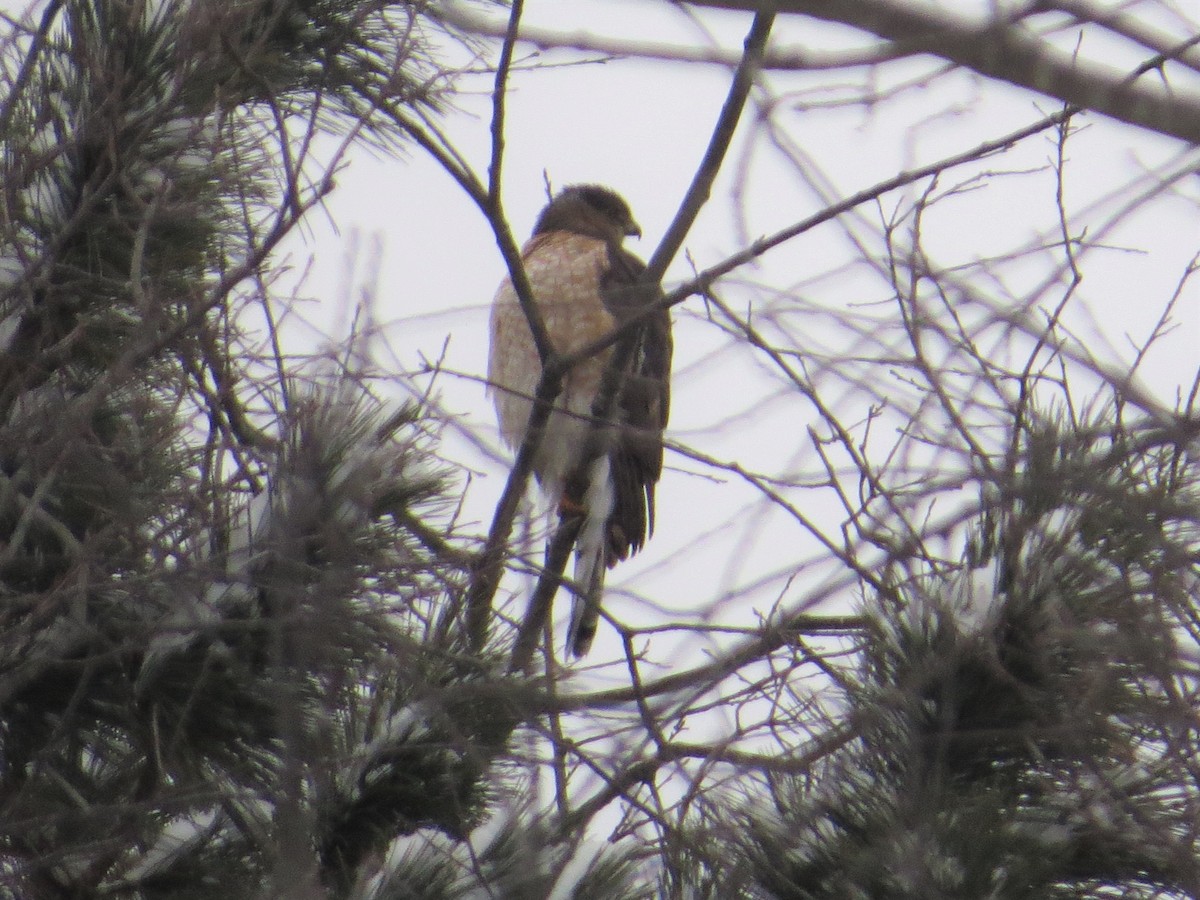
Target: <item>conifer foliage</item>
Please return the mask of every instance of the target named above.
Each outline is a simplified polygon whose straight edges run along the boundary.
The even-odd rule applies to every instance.
[[[706,153],[650,270],[660,278],[708,198],[741,119],[790,154],[781,123],[796,104],[765,89],[771,65],[844,73],[918,52],[1046,93],[1067,105],[1035,122],[845,196],[813,178],[826,209],[756,241],[662,295],[669,304],[703,294],[703,315],[677,318],[743,351],[770,385],[770,402],[714,412],[722,425],[775,415],[775,399],[798,401],[769,443],[815,468],[764,473],[672,438],[668,459],[747,489],[790,522],[767,572],[713,599],[668,555],[669,597],[637,597],[603,624],[615,656],[574,670],[556,662],[542,610],[514,652],[525,596],[511,585],[544,562],[511,537],[530,470],[516,463],[486,534],[459,531],[462,474],[443,455],[432,405],[394,402],[365,339],[331,353],[299,358],[281,337],[277,248],[327,194],[349,147],[428,153],[481,212],[518,284],[521,258],[501,198],[507,80],[531,61],[516,56],[522,4],[363,0],[43,0],[26,19],[5,21],[0,103],[0,898],[346,898],[901,898],[1179,898],[1200,896],[1197,691],[1200,506],[1196,380],[1171,410],[1138,388],[1134,371],[1171,321],[1174,297],[1126,372],[1076,342],[1061,323],[1093,244],[1070,222],[1064,148],[1084,107],[1191,141],[1196,119],[1137,79],[1185,63],[1200,72],[1193,36],[1178,46],[1084,3],[1037,3],[971,32],[955,17],[884,0],[832,4],[711,2],[756,12]],[[991,185],[1003,152],[1057,134],[1053,192],[1061,233],[981,262],[937,267],[921,246],[924,215]],[[1086,92],[1058,51],[1041,56],[1022,20],[1048,10],[1143,43],[1154,57],[1126,78]],[[847,226],[860,261],[759,286],[747,266],[775,248],[869,206],[896,210],[869,241]],[[492,86],[489,159],[475,167],[438,123],[454,106],[455,74],[439,58],[454,41]],[[798,13],[872,31],[872,52],[782,53],[768,41],[775,16]],[[991,297],[1006,259],[1052,264],[1039,295]],[[884,281],[825,310],[805,295],[862,269]],[[1195,179],[1191,156],[1140,192],[1136,204]],[[580,31],[557,41],[611,59],[606,41]],[[641,39],[617,51],[668,59],[673,50]],[[1073,378],[1108,403],[1085,415]],[[731,358],[702,348],[695,377]],[[788,557],[795,528],[819,550]],[[866,107],[889,100],[864,74]],[[679,65],[717,60],[704,48],[679,55]],[[702,524],[698,550],[728,523]],[[795,150],[797,185],[813,167]],[[946,189],[966,163],[982,168]]]
[[[992,493],[964,557],[971,565],[943,574],[908,559],[890,567],[867,604],[873,624],[862,640],[856,665],[840,685],[841,722],[828,730],[832,750],[803,777],[784,776],[708,806],[692,841],[699,871],[709,871],[713,897],[870,898],[998,897],[1010,898],[1191,897],[1200,889],[1196,836],[1188,821],[1195,806],[1195,681],[1185,660],[1194,656],[1195,550],[1196,474],[1178,450],[1178,430],[1147,426],[1131,434],[1113,426],[1112,408],[1083,425],[1042,418],[1019,433],[1022,450],[1006,491]],[[725,855],[706,859],[719,846]]]
[[[270,252],[331,186],[308,158],[322,132],[393,140],[375,114],[382,103],[429,113],[439,101],[426,37],[433,23],[417,3],[53,0],[8,37],[1,128],[4,199],[0,382],[0,889],[11,898],[343,896],[365,888],[390,840],[426,827],[461,840],[504,786],[490,774],[516,723],[504,697],[445,694],[485,682],[489,658],[462,656],[455,620],[439,612],[461,586],[462,566],[445,539],[445,505],[453,475],[435,461],[426,413],[416,406],[391,407],[373,398],[365,369],[342,365],[293,372],[258,347],[275,314],[269,294]]]

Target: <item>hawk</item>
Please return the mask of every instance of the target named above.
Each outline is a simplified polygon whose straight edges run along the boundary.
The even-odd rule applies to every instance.
[[[668,418],[672,343],[669,311],[660,308],[631,324],[614,344],[567,371],[534,460],[534,474],[563,519],[583,518],[575,548],[574,580],[577,592],[567,639],[572,655],[586,654],[596,631],[605,570],[639,550],[653,530],[655,486],[661,474],[663,457],[662,435]],[[531,237],[521,251],[536,306],[556,353],[570,354],[632,319],[661,297],[658,287],[640,282],[646,265],[622,247],[625,236],[641,236],[627,203],[617,193],[598,185],[572,185],[555,195],[538,217]],[[514,449],[523,443],[542,369],[527,320],[508,277],[497,290],[492,309],[488,377],[503,440]],[[623,361],[608,422],[594,424],[592,412],[606,368],[614,355]]]

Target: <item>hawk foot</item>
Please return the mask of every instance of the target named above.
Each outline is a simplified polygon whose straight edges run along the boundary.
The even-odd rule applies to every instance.
[[[558,506],[558,511],[560,519],[564,519],[585,516],[587,512],[583,504],[564,493],[560,498]]]

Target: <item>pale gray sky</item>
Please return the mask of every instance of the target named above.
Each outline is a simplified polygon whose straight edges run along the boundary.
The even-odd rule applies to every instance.
[[[960,73],[922,86],[939,64],[917,59],[880,69],[769,76],[775,132],[744,126],[712,199],[685,248],[699,267],[713,264],[751,239],[819,211],[824,206],[806,181],[825,183],[836,199],[1025,125],[1057,107],[1046,99]],[[347,305],[359,297],[346,283],[346,256],[357,249],[361,273],[378,247],[375,317],[386,326],[376,357],[394,361],[399,379],[446,349],[445,368],[438,395],[457,423],[496,447],[494,417],[483,392],[488,304],[504,269],[482,216],[424,153],[413,148],[403,160],[358,152],[304,241],[289,246],[294,258],[316,256],[305,292],[323,298],[314,320],[345,323]],[[729,73],[720,67],[631,59],[579,65],[588,55],[565,51],[538,54],[522,44],[510,86],[504,187],[507,210],[520,241],[544,202],[543,171],[559,186],[580,180],[610,184],[628,198],[646,234],[632,249],[648,257],[685,190],[725,94]],[[641,556],[612,573],[610,597],[626,588],[642,598],[610,599],[609,609],[627,622],[650,622],[660,609],[748,626],[778,598],[794,605],[819,594],[822,581],[841,572],[835,565],[800,566],[824,555],[809,535],[736,476],[672,454],[660,490],[657,532]],[[1152,186],[1183,150],[1177,143],[1088,115],[1069,144],[1065,192],[1074,231],[1103,232],[1105,246],[1084,256],[1084,279],[1062,320],[1096,357],[1110,365],[1133,359],[1131,343],[1146,339],[1199,244],[1194,177],[1110,228],[1113,213]],[[897,308],[879,271],[859,260],[851,236],[881,260],[880,222],[913,201],[924,182],[803,235],[728,280],[722,295],[737,310],[753,309],[767,330],[772,310],[787,315],[786,327],[816,383],[847,424],[861,422],[871,405],[914,396],[879,360],[896,334]],[[814,480],[821,470],[806,429],[820,424],[810,404],[704,319],[704,304],[693,298],[677,311],[672,438],[705,454],[782,480]],[[997,306],[1016,305],[1064,259],[1057,250],[1017,263],[1004,258],[1030,245],[1057,241],[1053,134],[1048,132],[1003,155],[952,171],[938,186],[971,188],[932,207],[923,225],[926,255]],[[528,27],[612,38],[740,46],[751,17],[739,13],[685,15],[669,3],[568,0],[533,0],[525,5]],[[1190,286],[1176,309],[1175,328],[1144,361],[1140,377],[1166,402],[1200,365],[1200,291]],[[480,171],[487,156],[490,78],[474,75],[444,126]],[[507,465],[450,435],[446,449],[474,472],[464,506],[473,531],[484,532]],[[823,51],[862,43],[846,31],[781,17],[775,39]],[[839,512],[826,491],[785,490],[804,514],[827,519],[826,534],[838,537]],[[871,106],[828,109],[829,99],[903,83],[910,87]],[[805,348],[874,358],[871,366],[820,364]],[[846,314],[880,323],[851,333],[833,321]],[[897,440],[885,421],[872,440],[882,454]],[[690,267],[682,256],[668,274],[672,283],[686,278]],[[1095,51],[1114,64],[1122,63],[1119,49],[1100,45]],[[674,640],[664,639],[653,656],[673,660]],[[804,159],[786,159],[779,143],[794,142]],[[615,650],[603,625],[595,654]],[[768,574],[768,582],[737,600],[727,599]],[[843,590],[833,610],[854,599]]]

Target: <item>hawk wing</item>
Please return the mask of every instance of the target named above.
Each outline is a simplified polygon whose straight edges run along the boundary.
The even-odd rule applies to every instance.
[[[609,246],[607,265],[599,281],[601,302],[618,325],[628,325],[606,359],[606,364],[614,357],[622,364],[617,376],[611,430],[607,428],[595,464],[577,467],[574,483],[568,485],[568,496],[582,498],[587,517],[577,547],[575,581],[583,589],[574,602],[567,642],[574,656],[583,656],[592,644],[598,622],[605,569],[639,550],[653,531],[656,485],[662,472],[664,431],[669,413],[669,378],[673,346],[668,309],[645,312],[662,295],[657,286],[640,282],[645,264],[621,248]],[[608,509],[602,526],[594,518],[604,508]],[[599,479],[607,480],[607,492],[597,492]]]
[[[662,308],[632,323],[613,348],[614,354],[629,361],[621,374],[616,400],[618,432],[610,448],[614,489],[614,507],[610,522],[610,565],[640,549],[653,530],[655,486],[662,472],[663,452],[662,440],[669,413],[669,379],[673,347],[669,312]],[[632,321],[663,296],[657,286],[639,282],[646,267],[638,258],[619,248],[611,248],[609,265],[600,282],[601,301],[619,326]]]

